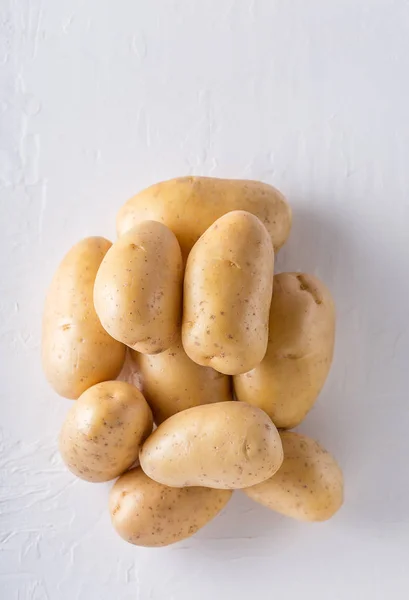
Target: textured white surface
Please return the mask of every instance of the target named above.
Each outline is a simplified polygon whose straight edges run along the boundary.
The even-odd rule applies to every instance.
[[[409,84],[409,3],[404,0],[245,0],[180,0],[143,2],[139,0],[1,0],[0,5],[0,191],[1,195],[0,366],[2,378],[0,413],[0,600],[153,600],[277,598],[281,600],[378,600],[407,598],[409,583],[407,560],[409,549],[409,412],[407,391],[409,342],[409,257],[406,239],[409,220]],[[338,333],[335,365],[320,400],[299,430],[314,435],[338,457],[346,477],[346,505],[331,522],[316,525],[298,524],[267,511],[238,494],[224,513],[195,537],[169,549],[145,550],[124,544],[111,529],[106,505],[109,486],[75,481],[63,467],[56,449],[56,436],[70,402],[56,397],[43,380],[39,359],[40,322],[44,292],[62,255],[80,237],[91,234],[114,235],[114,218],[119,205],[142,186],[169,177],[189,173],[256,178],[277,185],[293,203],[295,218],[291,239],[278,259],[279,269],[307,269],[324,278],[334,293],[338,307]]]

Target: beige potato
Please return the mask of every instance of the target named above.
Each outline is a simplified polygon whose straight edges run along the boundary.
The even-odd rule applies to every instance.
[[[146,221],[137,225],[118,240],[107,253],[98,271],[95,282],[94,295],[95,308],[103,326],[111,336],[137,351],[149,354],[159,353],[167,349],[173,342],[180,326],[182,305],[183,271],[180,247],[174,234],[162,223],[151,221]]]
[[[160,483],[173,487],[203,486],[218,489],[237,489],[258,483],[272,476],[281,465],[283,458],[282,446],[278,432],[268,416],[261,410],[244,403],[231,401],[194,407],[175,414],[159,426],[145,442],[140,453],[140,465],[147,475]]]
[[[190,537],[210,521],[221,511],[231,498],[232,490],[218,490],[201,487],[173,488],[165,486],[152,480],[139,468],[135,468],[120,477],[114,485],[110,493],[109,506],[113,526],[120,536],[128,542],[139,546],[152,547],[166,546],[184,539]]]
[[[93,301],[93,289],[97,271],[112,242],[100,237],[89,237],[76,244],[67,254],[57,269],[47,295],[43,317],[42,348],[42,363],[44,372],[48,381],[57,393],[68,398],[76,399],[88,388],[99,382],[116,378],[121,370],[125,357],[126,350],[125,346],[112,338],[103,328],[95,311]]]
[[[270,310],[269,337],[267,352],[262,362],[250,372],[233,377],[235,392],[237,399],[262,408],[279,428],[293,428],[301,422],[312,407],[326,380],[331,364],[333,356],[335,332],[335,308],[330,292],[315,276],[299,273],[282,273],[274,276],[274,292]]]
[[[138,458],[140,447],[152,430],[153,424],[152,413],[142,394],[136,387],[121,381],[109,381],[95,385],[83,393],[67,414],[60,434],[59,445],[62,458],[71,472],[82,479],[92,482],[108,481],[120,475],[131,466]]]
[[[142,391],[153,412],[155,423],[159,424],[174,414],[191,407],[211,403],[232,400],[231,381],[229,377],[218,372],[211,368],[198,365],[187,356],[183,348],[179,335],[177,341],[166,351],[156,355],[145,355],[132,351],[132,358],[142,382]]]
[[[314,440],[306,436],[291,432],[280,432],[284,453],[284,460],[281,467],[275,475],[266,481],[243,490],[249,497],[268,508],[290,517],[303,521],[325,521],[334,515],[343,504],[343,476],[340,468],[333,457]]]
[[[266,352],[268,340],[268,323],[273,284],[274,252],[266,229],[258,218],[245,211],[234,211],[220,218],[208,229],[194,246],[187,261],[184,284],[184,306],[182,332],[182,340],[185,351],[192,360],[203,366],[210,366],[222,373],[230,375],[247,372],[261,362]]]
[[[245,210],[255,215],[263,222],[271,237],[275,249],[278,250],[285,242],[289,234],[292,218],[291,209],[282,194],[272,186],[256,181],[223,179],[204,177],[182,177],[156,184],[142,191],[128,201],[120,210],[117,217],[117,231],[120,236],[136,224],[148,219],[160,221],[170,228],[177,236],[185,261],[193,246],[202,234],[219,218],[225,214],[234,210]]]

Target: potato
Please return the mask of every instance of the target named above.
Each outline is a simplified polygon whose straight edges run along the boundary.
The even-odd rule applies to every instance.
[[[153,424],[152,413],[142,394],[136,387],[121,381],[109,381],[95,385],[82,394],[69,411],[62,428],[59,441],[60,451],[65,464],[76,476],[91,482],[108,481],[123,473],[137,460],[140,448],[143,442],[152,431]]]
[[[168,545],[190,537],[215,517],[224,507],[231,498],[232,490],[216,490],[203,487],[173,488],[165,486],[152,480],[139,468],[135,468],[120,477],[114,485],[110,493],[109,506],[113,526],[121,537],[130,543],[140,546],[155,547]]]
[[[245,210],[257,216],[266,226],[276,251],[284,244],[289,234],[292,219],[291,210],[282,194],[272,186],[257,181],[221,179],[204,177],[183,177],[159,183],[144,190],[129,200],[120,210],[117,217],[117,231],[120,236],[136,224],[148,219],[160,221],[169,227],[177,236],[185,261],[193,246],[199,238],[218,218],[233,210]]]
[[[47,380],[58,394],[65,397],[75,399],[91,386],[104,380],[115,379],[121,370],[125,357],[126,350],[125,346],[112,338],[103,328],[94,309],[93,292],[95,277],[100,264],[111,245],[109,241],[101,237],[89,237],[76,244],[66,255],[53,278],[46,300],[43,318],[42,349],[42,363]]]
[[[177,333],[181,321],[183,274],[181,251],[175,235],[163,224],[152,221],[146,221],[137,225],[118,240],[107,253],[98,271],[95,282],[94,295],[95,308],[103,326],[111,336],[137,351],[149,354],[153,354],[166,350],[172,343]]]
[[[282,446],[279,435],[274,425],[266,414],[258,408],[240,402],[230,401],[194,407],[175,414],[159,426],[145,442],[140,453],[140,465],[147,475],[160,483],[173,487],[203,486],[218,489],[234,489],[246,487],[265,480],[273,475],[281,465],[283,458]]]
[[[262,408],[279,428],[292,428],[298,425],[312,407],[324,384],[330,368],[333,356],[335,329],[335,309],[329,290],[314,276],[301,273],[282,273],[274,276],[274,292],[270,310],[269,337],[267,352],[262,362],[252,370],[247,373],[234,377],[234,388],[237,399]]]
[[[230,378],[209,367],[200,366],[191,360],[185,353],[179,336],[174,344],[166,351],[156,355],[145,355],[132,351],[132,358],[142,382],[142,391],[153,412],[155,423],[159,424],[174,414],[191,407],[216,402],[232,400],[231,385]]]
[[[284,453],[284,462],[276,474],[268,480],[243,490],[250,498],[263,505],[282,514],[303,521],[323,521],[328,519],[336,513],[343,504],[343,477],[342,472],[334,458],[315,441],[306,436],[291,432],[280,432]]]
[[[266,229],[258,218],[246,211],[233,211],[218,219],[201,237],[192,250],[187,261],[184,284],[184,307],[182,331],[183,346],[189,357],[198,364],[212,367],[222,373],[231,375],[247,372],[261,362],[266,352],[268,340],[268,322],[273,282],[274,252]]]

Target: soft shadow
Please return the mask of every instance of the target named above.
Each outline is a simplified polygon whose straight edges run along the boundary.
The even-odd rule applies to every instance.
[[[242,492],[237,489],[229,503],[219,516],[197,533],[194,537],[181,542],[176,547],[181,551],[188,550],[200,554],[212,554],[216,552],[223,556],[227,554],[230,560],[235,558],[240,559],[243,555],[260,556],[270,555],[274,551],[286,551],[296,542],[299,524],[254,502]]]
[[[404,457],[407,450],[406,434],[409,421],[406,396],[402,383],[405,362],[403,348],[407,315],[402,303],[395,299],[408,291],[402,277],[402,257],[397,247],[383,247],[375,236],[370,223],[364,227],[331,210],[317,212],[304,207],[294,208],[294,226],[289,242],[277,255],[276,272],[297,270],[313,273],[325,282],[333,294],[337,309],[336,349],[331,372],[316,404],[298,430],[317,439],[337,458],[345,473],[345,504],[341,517],[346,527],[362,527],[369,526],[379,528],[407,520],[407,495],[409,488],[409,476]],[[406,252],[404,271],[409,273],[409,260]],[[397,472],[403,472],[404,476],[395,477]]]
[[[359,256],[359,250],[350,227],[336,214],[295,206],[293,226],[289,241],[277,255],[275,272],[298,271],[314,274],[326,284],[334,298],[337,311],[336,342],[334,359],[328,379],[314,407],[300,427],[301,431],[316,438],[343,459],[345,467],[348,463],[348,457],[345,453],[345,442],[351,434],[350,423],[359,405],[355,390],[348,386],[348,381],[357,381],[360,376],[361,364],[355,353],[358,348],[355,343],[356,331],[355,325],[359,319],[362,308],[359,296],[359,290],[355,284],[365,258]]]

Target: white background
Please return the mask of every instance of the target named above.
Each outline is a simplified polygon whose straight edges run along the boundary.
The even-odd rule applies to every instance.
[[[409,322],[409,257],[407,237],[409,220],[409,3],[404,0],[209,0],[139,1],[135,0],[0,0],[0,246],[0,365],[2,380],[0,391],[0,600],[210,600],[260,598],[332,600],[399,600],[408,598],[409,508],[409,409],[408,386]],[[129,546],[112,531],[106,504],[110,484],[95,485],[75,480],[64,468],[56,450],[56,437],[70,402],[57,397],[44,382],[39,359],[40,325],[44,292],[62,255],[81,237],[95,233],[113,238],[116,209],[136,191],[160,179],[187,174],[258,178],[275,185],[285,193],[294,207],[294,225],[290,241],[278,258],[278,270],[308,270],[323,278],[332,290],[338,305],[338,332],[335,363],[319,402],[299,430],[314,436],[335,454],[345,472],[346,502],[336,518],[324,524],[300,524],[263,509],[238,493],[222,515],[191,539],[170,548],[151,550]]]

